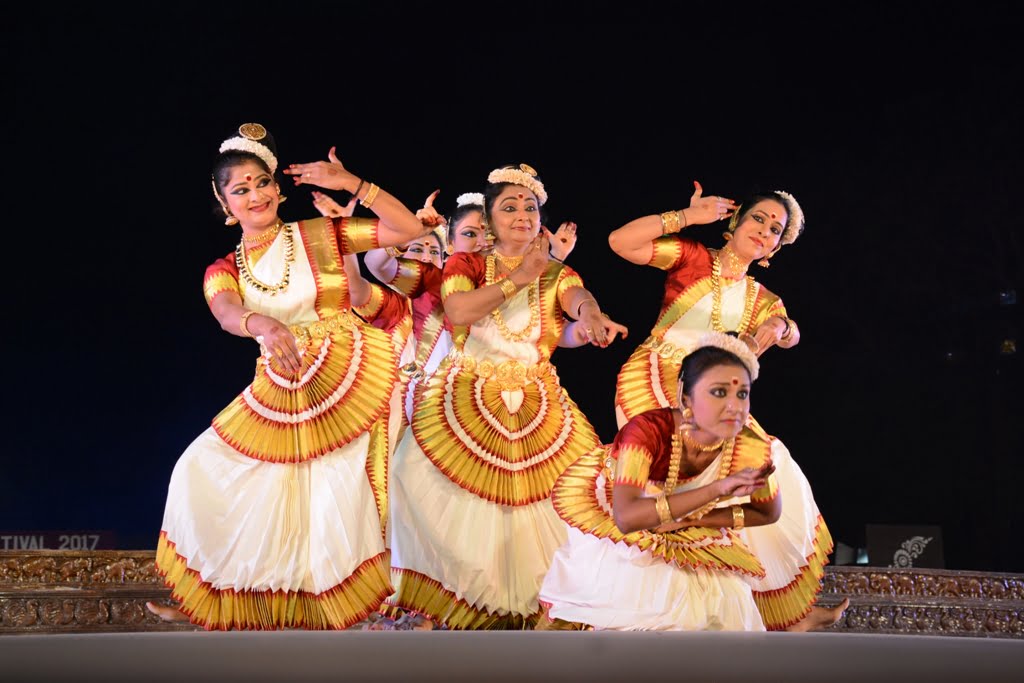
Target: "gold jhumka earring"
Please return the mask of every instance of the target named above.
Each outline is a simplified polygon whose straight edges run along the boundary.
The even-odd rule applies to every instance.
[[[215,179],[211,177],[211,187],[215,197],[222,209],[226,217],[224,223],[228,226],[232,226],[238,224],[238,218],[232,215],[229,209],[217,190]]]

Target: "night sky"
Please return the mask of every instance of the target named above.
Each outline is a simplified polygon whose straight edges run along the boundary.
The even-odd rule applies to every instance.
[[[437,187],[437,208],[448,213],[460,193],[480,190],[490,169],[523,161],[537,168],[549,193],[548,226],[576,220],[581,240],[569,260],[611,316],[631,328],[630,338],[607,349],[559,350],[554,357],[564,384],[606,442],[614,436],[613,393],[617,370],[654,323],[661,296],[662,272],[629,264],[612,253],[605,236],[632,218],[687,206],[695,179],[710,193],[739,198],[754,190],[787,189],[800,200],[807,218],[807,231],[756,277],[782,296],[803,337],[795,349],[768,351],[752,396],[753,413],[769,432],[784,440],[808,478],[836,541],[863,547],[866,523],[941,526],[947,567],[1024,572],[1024,551],[1017,538],[1022,480],[1020,425],[1022,249],[1022,57],[1006,3],[953,12],[924,3],[895,11],[867,4],[754,16],[724,3],[695,4],[685,16],[555,16],[543,5],[505,3],[495,20],[421,3],[363,11],[339,5],[238,4],[218,11],[175,3],[143,15],[77,8],[23,10],[4,27],[13,126],[4,131],[10,210],[5,279],[13,307],[3,328],[7,392],[0,498],[0,531],[109,530],[123,549],[155,548],[170,473],[180,453],[251,379],[256,344],[222,332],[205,305],[200,284],[207,263],[232,251],[239,237],[214,214],[208,175],[218,144],[245,121],[261,122],[275,135],[282,164],[323,159],[332,144],[349,170],[381,185],[414,209]],[[286,221],[315,216],[307,188],[291,188],[282,176]],[[720,225],[686,231],[709,246],[721,245]]]

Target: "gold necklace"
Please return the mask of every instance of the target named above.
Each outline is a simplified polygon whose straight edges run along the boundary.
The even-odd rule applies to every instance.
[[[668,472],[663,490],[666,495],[671,495],[678,484],[678,479],[683,453],[682,437],[680,435],[681,429],[673,431],[671,446],[671,458]],[[723,443],[722,456],[716,481],[727,476],[732,464],[734,445],[734,438]],[[718,499],[716,498],[695,511],[684,517],[689,520],[699,520],[716,506]]]
[[[712,272],[712,301],[711,324],[713,331],[726,332],[721,320],[722,286],[722,270],[721,261],[716,253],[713,257]],[[745,332],[749,326],[753,313],[757,290],[756,282],[752,276],[746,276],[746,287],[744,308],[739,327],[737,332]]]
[[[283,224],[279,219],[276,224],[272,227],[263,231],[252,237],[246,237],[243,233],[242,240],[247,246],[257,246],[273,240],[279,232]]]
[[[709,452],[721,448],[725,441],[724,439],[720,440],[713,444],[709,445],[703,445],[691,437],[688,433],[684,431],[682,437],[687,446],[688,447],[699,452]]]
[[[747,267],[744,267],[741,260],[735,252],[727,246],[723,246],[718,252],[720,257],[724,252],[729,268],[740,273],[739,277],[746,275]]]
[[[245,284],[265,294],[272,296],[287,289],[290,279],[290,268],[294,260],[294,240],[291,226],[286,226],[283,231],[285,240],[284,249],[285,268],[281,282],[273,285],[264,283],[258,280],[250,270],[242,241],[238,244],[235,254],[236,265]]]
[[[494,254],[498,261],[500,261],[507,271],[510,272],[514,270],[521,265],[524,259],[524,256],[506,256],[494,251]]]
[[[500,311],[500,307],[492,311],[491,315],[503,337],[512,342],[522,342],[526,340],[540,319],[539,290],[539,278],[527,286],[530,315],[529,321],[525,327],[517,332],[509,329]],[[496,254],[492,253],[485,258],[485,284],[491,284],[495,283],[495,258]]]

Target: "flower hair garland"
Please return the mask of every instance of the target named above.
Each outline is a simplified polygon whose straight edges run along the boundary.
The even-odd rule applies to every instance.
[[[227,139],[220,145],[219,152],[232,151],[240,151],[254,154],[266,163],[271,173],[274,174],[278,165],[278,160],[268,147],[258,142],[240,137],[235,137]]]
[[[272,176],[275,172],[278,165],[278,160],[269,147],[259,142],[267,137],[268,133],[265,127],[257,123],[244,123],[238,129],[238,135],[226,140],[220,145],[219,152],[223,153],[230,150],[250,153],[260,158],[269,169]]]
[[[536,176],[536,171],[527,164],[520,164],[518,168],[501,168],[491,171],[487,179],[488,183],[494,184],[501,183],[509,183],[525,187],[532,191],[542,206],[547,202],[547,194],[542,183]]]
[[[468,205],[473,206],[478,206],[482,207],[484,204],[484,196],[480,193],[465,193],[458,196],[456,200],[456,206],[460,207]]]
[[[800,235],[804,229],[805,219],[804,214],[799,204],[791,193],[776,189],[773,193],[782,199],[789,215],[786,228],[781,239],[781,244],[792,244]]]
[[[718,331],[710,331],[701,335],[691,352],[704,347],[713,346],[733,354],[739,358],[749,372],[752,381],[757,379],[759,372],[759,363],[755,355],[745,343],[736,337]]]

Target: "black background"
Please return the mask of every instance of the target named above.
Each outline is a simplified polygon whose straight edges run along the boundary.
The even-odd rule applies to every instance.
[[[437,187],[439,209],[449,212],[458,193],[481,190],[487,173],[499,164],[525,162],[538,169],[550,194],[548,225],[576,220],[581,239],[570,260],[608,313],[631,328],[630,339],[607,349],[560,350],[555,357],[563,382],[606,441],[614,437],[613,391],[618,368],[656,320],[663,274],[621,261],[608,248],[605,235],[631,218],[687,205],[696,178],[709,193],[739,198],[754,189],[789,189],[807,215],[807,232],[756,277],[783,298],[803,333],[799,347],[767,353],[752,410],[766,428],[784,440],[809,479],[836,541],[863,546],[865,523],[940,525],[948,567],[1021,572],[1024,558],[1016,533],[1020,520],[1020,354],[999,353],[1003,339],[1020,340],[1019,305],[1001,305],[1000,293],[1021,292],[1022,62],[1008,4],[979,4],[954,12],[923,3],[902,6],[826,4],[759,12],[723,3],[681,4],[686,14],[570,12],[528,2],[456,10],[435,4],[240,4],[217,8],[177,3],[121,12],[69,7],[22,8],[4,30],[14,122],[3,137],[9,174],[6,266],[9,308],[4,329],[6,406],[0,502],[0,530],[111,529],[125,548],[155,548],[169,477],[177,457],[251,378],[255,345],[222,332],[206,307],[200,286],[205,265],[232,250],[239,236],[213,214],[208,171],[218,144],[245,121],[261,122],[275,135],[282,163],[322,160],[331,144],[349,169],[385,187],[414,209]],[[315,215],[307,190],[282,179],[287,221]],[[720,245],[720,228],[708,225],[688,232],[710,246]]]

